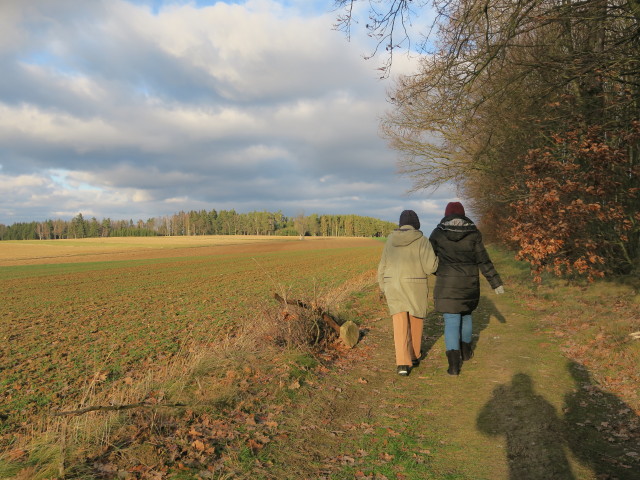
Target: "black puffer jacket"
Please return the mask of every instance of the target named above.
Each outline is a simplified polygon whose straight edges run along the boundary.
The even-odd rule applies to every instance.
[[[465,216],[454,214],[443,218],[431,235],[430,240],[439,262],[436,274],[436,282],[434,291],[435,309],[442,313],[469,313],[477,308],[480,294],[479,271],[481,271],[493,289],[501,286],[502,282],[483,244],[481,234],[473,222]]]

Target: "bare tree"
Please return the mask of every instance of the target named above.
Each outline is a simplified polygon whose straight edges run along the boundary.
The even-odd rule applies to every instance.
[[[510,216],[512,229],[501,232],[512,242],[514,228],[521,226],[528,236],[531,214],[516,215],[519,206],[544,203],[533,179],[547,161],[557,161],[579,170],[570,177],[587,183],[581,186],[561,184],[567,199],[553,204],[556,213],[543,208],[545,222],[550,214],[556,220],[567,211],[566,202],[585,202],[591,191],[604,191],[595,175],[593,163],[607,158],[607,152],[616,151],[624,160],[627,171],[610,190],[612,198],[599,197],[592,208],[602,208],[606,201],[616,205],[620,228],[610,226],[604,217],[583,230],[585,235],[611,230],[619,245],[607,261],[606,267],[617,264],[631,265],[638,258],[639,218],[637,212],[638,189],[619,186],[637,182],[640,148],[637,132],[640,112],[640,0],[436,0],[430,2],[370,0],[368,29],[384,42],[391,53],[400,45],[395,38],[408,32],[396,28],[414,14],[410,6],[430,6],[436,13],[437,30],[430,28],[424,37],[434,47],[422,59],[416,74],[400,78],[390,96],[394,108],[382,121],[382,132],[401,156],[398,170],[412,178],[414,190],[434,188],[453,181],[465,193],[475,212],[485,219]],[[358,0],[336,1],[345,11],[337,24],[349,34]],[[601,148],[596,156],[568,148],[577,143],[588,152]],[[549,232],[543,221],[538,227],[543,245]],[[567,248],[561,253],[573,262],[577,257]],[[594,245],[594,238],[583,237],[575,241]],[[565,156],[579,154],[580,161]],[[629,258],[620,261],[621,252]]]
[[[304,237],[307,231],[307,219],[303,210],[301,210],[294,219],[295,228],[298,233],[301,241]]]
[[[435,27],[436,23],[434,22],[428,32],[422,32],[420,41],[415,42],[409,31],[412,23],[412,19],[424,12],[424,9],[432,4],[432,0],[366,0],[368,7],[365,22],[366,34],[375,40],[375,47],[367,58],[371,58],[383,51],[386,53],[383,65],[380,69],[385,77],[389,75],[395,52],[400,49],[410,50],[414,45],[418,50],[426,51],[431,30]],[[353,26],[362,21],[356,13],[358,3],[365,3],[365,0],[334,0],[334,7],[339,11],[334,28],[345,33],[347,38],[351,38]]]

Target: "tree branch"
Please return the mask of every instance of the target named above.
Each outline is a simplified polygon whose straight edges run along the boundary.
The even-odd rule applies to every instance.
[[[137,408],[164,407],[184,407],[188,404],[181,403],[165,404],[161,404],[145,402],[138,402],[140,403],[118,405],[96,406],[91,406],[76,410],[70,411],[54,412],[53,415],[54,416],[80,415],[94,411],[118,411]]]

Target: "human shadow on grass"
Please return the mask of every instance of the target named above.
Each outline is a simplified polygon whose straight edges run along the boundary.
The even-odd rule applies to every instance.
[[[597,386],[586,367],[572,360],[568,365],[568,369],[576,383],[574,390],[565,397],[564,411],[565,435],[568,446],[576,458],[595,473],[597,479],[608,479],[628,480],[640,478],[640,419],[633,409],[614,394],[604,391]]]
[[[640,420],[631,407],[614,395],[604,391],[595,384],[586,368],[572,360],[567,366],[576,383],[575,387],[565,398],[562,415],[541,395],[535,392],[533,383],[529,375],[522,373],[514,375],[510,384],[498,386],[477,417],[477,427],[479,431],[491,436],[504,436],[506,441],[506,454],[510,473],[509,480],[534,479],[576,479],[564,452],[570,451],[578,462],[592,471],[599,480],[626,480],[637,479],[640,471]]]
[[[479,431],[490,436],[504,436],[506,441],[506,452],[510,480],[538,479],[542,480],[563,479],[575,479],[564,451],[564,424],[553,406],[541,395],[535,392],[531,377],[523,372],[513,376],[511,383],[496,387],[490,400],[482,409],[477,418],[477,427]]]
[[[474,325],[473,332],[476,339],[480,336],[480,332],[484,331],[489,326],[491,319],[495,319],[500,323],[507,323],[506,317],[501,313],[493,301],[488,296],[481,296],[478,307],[473,314],[473,319]]]
[[[478,307],[472,314],[473,322],[473,349],[482,331],[488,327],[493,317],[501,323],[506,323],[506,319],[500,312],[493,301],[485,296],[481,296]],[[423,359],[428,353],[438,340],[444,333],[444,322],[442,314],[432,310],[425,319],[422,346]]]

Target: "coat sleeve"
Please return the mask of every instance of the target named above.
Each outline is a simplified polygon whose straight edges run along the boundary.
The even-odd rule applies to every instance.
[[[437,256],[438,241],[437,240],[437,229],[434,229],[429,238],[429,241],[436,256]]]
[[[425,274],[428,275],[434,274],[437,269],[438,265],[438,258],[435,253],[433,248],[431,242],[425,238],[422,244],[420,254],[420,259],[422,264],[422,268]]]
[[[436,268],[437,271],[437,269],[439,263],[438,250],[437,229],[434,229],[429,238],[429,242],[431,246],[437,261]],[[436,273],[436,271],[435,272],[434,270],[434,276]]]
[[[475,246],[476,259],[480,270],[487,280],[493,289],[497,288],[503,284],[503,283],[488,254],[482,240],[482,236],[480,232],[478,232],[478,237]]]
[[[384,277],[386,266],[387,251],[388,239],[383,249],[382,255],[378,267],[377,278],[380,290],[384,293]]]

